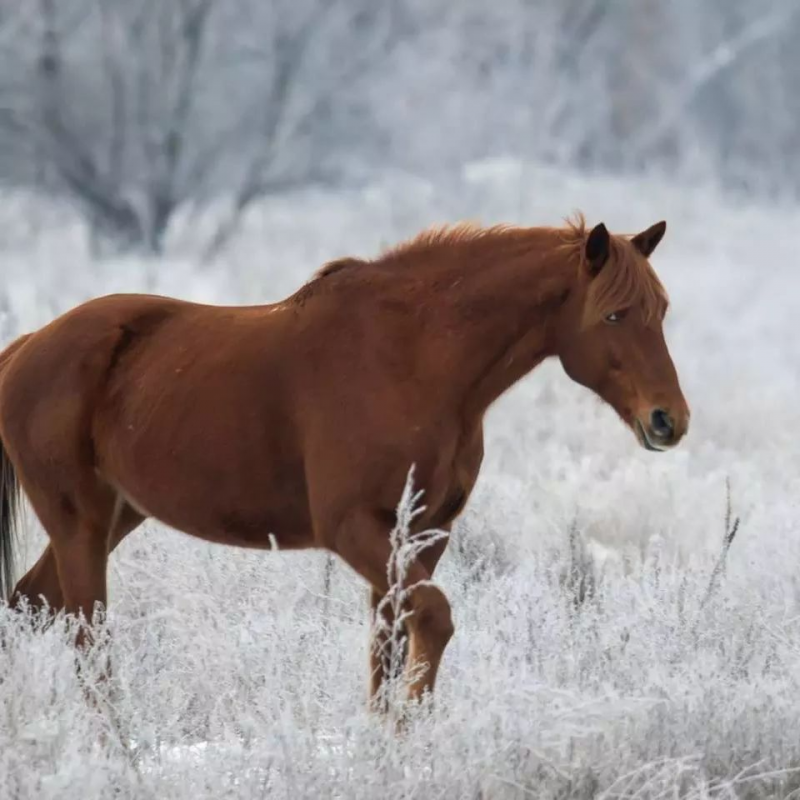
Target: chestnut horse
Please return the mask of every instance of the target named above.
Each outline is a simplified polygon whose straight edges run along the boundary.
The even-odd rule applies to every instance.
[[[482,463],[484,412],[501,394],[549,356],[558,356],[569,376],[611,405],[647,450],[663,451],[677,444],[687,430],[689,414],[661,328],[668,299],[648,260],[666,230],[663,221],[634,236],[611,235],[602,223],[588,231],[582,217],[562,228],[454,227],[424,233],[371,261],[347,258],[328,264],[291,297],[274,305],[215,307],[155,296],[116,295],[90,300],[10,345],[0,357],[0,436],[1,442],[0,553],[6,565],[2,597],[9,592],[15,506],[22,489],[50,538],[44,554],[11,592],[11,604],[27,601],[92,617],[95,605],[105,606],[107,557],[148,516],[209,542],[268,549],[273,535],[280,549],[320,547],[336,553],[370,584],[373,610],[387,592],[387,564],[395,509],[412,463],[427,506],[417,527],[448,530],[470,496]],[[433,688],[440,660],[453,631],[449,601],[430,579],[447,543],[440,539],[408,568],[408,669],[417,666],[408,684],[412,699]],[[371,649],[371,693],[375,697],[386,675],[375,646]]]

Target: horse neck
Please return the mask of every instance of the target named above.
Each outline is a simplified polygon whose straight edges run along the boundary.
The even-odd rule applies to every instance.
[[[500,244],[495,251],[483,247],[482,251],[465,254],[464,262],[479,260],[481,263],[465,263],[452,271],[459,276],[448,282],[446,309],[441,316],[442,336],[440,354],[447,353],[458,370],[460,378],[457,390],[461,397],[462,411],[467,418],[478,419],[498,397],[547,357],[555,354],[553,323],[576,275],[571,251],[553,231],[531,231],[530,243]]]

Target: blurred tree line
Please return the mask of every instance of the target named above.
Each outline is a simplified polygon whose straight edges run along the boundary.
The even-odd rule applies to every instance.
[[[718,180],[726,189],[765,196],[796,195],[800,184],[800,55],[794,45],[800,33],[800,4],[793,0],[495,0],[225,0],[0,0],[0,179],[6,185],[20,185],[66,197],[79,206],[98,245],[161,252],[175,213],[219,203],[218,223],[205,247],[212,254],[224,245],[251,204],[269,194],[311,183],[344,184],[391,167],[436,175],[475,158],[504,154],[601,171],[662,170]]]

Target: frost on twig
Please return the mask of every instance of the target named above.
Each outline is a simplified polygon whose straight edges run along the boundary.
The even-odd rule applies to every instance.
[[[426,509],[421,503],[424,491],[414,489],[414,465],[409,470],[401,498],[396,511],[396,523],[390,534],[391,553],[387,566],[388,591],[377,606],[375,615],[373,644],[379,656],[384,677],[376,702],[392,714],[399,709],[408,687],[427,666],[422,663],[404,671],[407,652],[406,622],[413,612],[409,607],[409,601],[413,590],[424,582],[405,583],[409,569],[422,551],[448,535],[447,531],[433,530],[413,531],[414,522]]]
[[[726,477],[726,507],[724,525],[724,532],[721,552],[712,572],[706,592],[700,605],[701,611],[719,587],[721,578],[725,575],[727,556],[739,528],[740,522],[740,517],[733,518],[731,496],[730,478]]]
[[[562,574],[560,582],[563,590],[577,612],[585,602],[594,596],[596,587],[596,580],[593,561],[587,550],[585,542],[578,528],[577,518],[570,526],[568,543],[569,547],[569,562],[566,569]]]

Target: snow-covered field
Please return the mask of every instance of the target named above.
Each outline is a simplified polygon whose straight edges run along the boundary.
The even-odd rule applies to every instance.
[[[359,579],[336,562],[327,595],[322,553],[262,554],[209,545],[151,523],[125,542],[111,559],[109,621],[114,675],[89,704],[81,687],[64,623],[32,634],[27,623],[0,607],[0,798],[425,798],[800,797],[800,333],[799,209],[727,208],[709,192],[638,182],[590,179],[507,162],[474,165],[452,186],[396,176],[367,190],[336,194],[309,192],[273,199],[253,213],[239,239],[217,263],[201,265],[192,246],[203,220],[186,220],[176,234],[170,261],[90,260],[79,228],[54,209],[17,197],[4,198],[0,208],[1,337],[5,341],[89,297],[112,291],[152,291],[217,302],[267,302],[287,295],[329,257],[368,255],[433,223],[469,218],[487,222],[555,223],[577,208],[616,231],[635,231],[665,217],[669,230],[653,261],[673,297],[666,333],[692,413],[692,430],[679,451],[661,456],[643,452],[611,411],[565,377],[557,364],[546,364],[499,401],[489,415],[485,470],[437,576],[451,599],[458,631],[443,660],[436,707],[412,722],[408,736],[399,739],[366,713],[367,594]],[[724,569],[712,579],[725,532],[728,486],[732,516],[741,520]],[[27,564],[38,556],[43,536],[32,519],[24,552]],[[91,688],[95,665],[86,662],[81,673]]]

